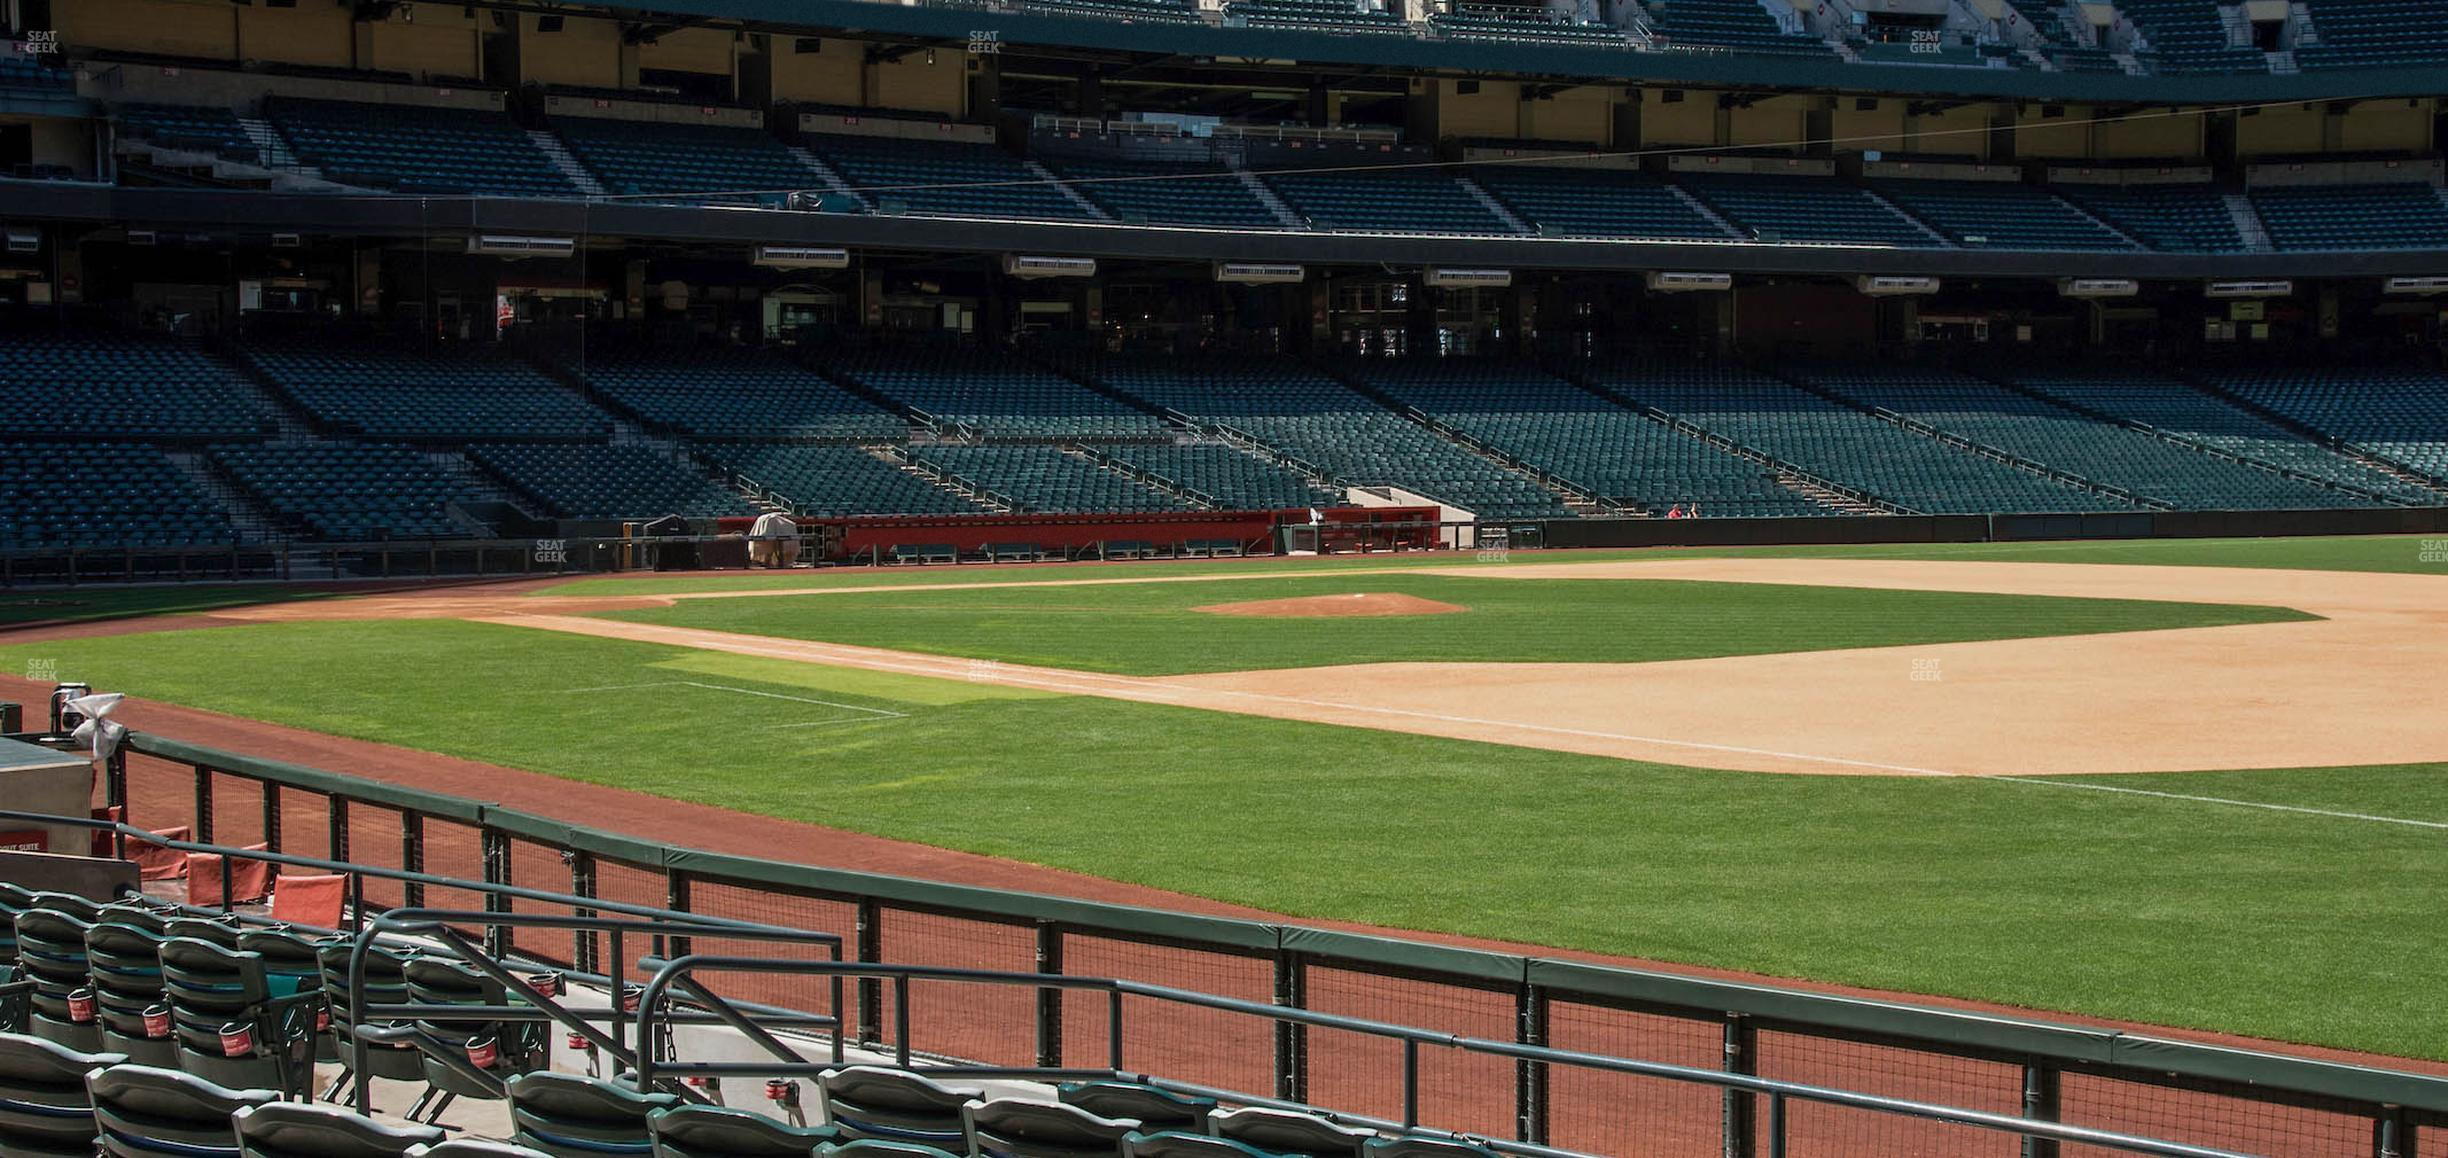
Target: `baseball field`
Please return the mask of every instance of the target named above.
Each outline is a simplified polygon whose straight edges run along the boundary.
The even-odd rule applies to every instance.
[[[226,587],[0,597],[0,695],[24,700],[44,679],[75,679],[156,701],[943,848],[1003,857],[1267,910],[2426,1059],[2448,1059],[2448,756],[2437,678],[2448,666],[2448,542],[2388,538],[1633,552],[656,576],[371,594]]]

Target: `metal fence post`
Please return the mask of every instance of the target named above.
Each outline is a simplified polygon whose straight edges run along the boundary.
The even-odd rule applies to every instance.
[[[14,734],[23,732],[22,706],[14,702],[0,703],[0,734]]]
[[[402,842],[402,866],[405,871],[420,873],[424,871],[424,819],[421,813],[403,810],[401,834]],[[421,907],[425,900],[425,889],[420,881],[402,881],[402,904],[407,907]]]
[[[327,795],[327,835],[328,857],[334,861],[349,861],[349,798],[337,794]]]
[[[1516,1062],[1517,1140],[1536,1145],[1548,1145],[1550,1100],[1549,1070],[1546,1063],[1523,1059]],[[1544,985],[1525,984],[1517,995],[1517,1041],[1526,1046],[1544,1047],[1549,1044],[1550,1002]]]
[[[1036,1009],[1036,1049],[1038,1066],[1048,1068],[1061,1067],[1063,1055],[1063,990],[1049,987],[1037,990]],[[1061,928],[1052,921],[1040,920],[1036,930],[1036,972],[1060,977],[1064,971],[1063,955],[1064,937]]]
[[[2372,1152],[2376,1158],[2410,1158],[2419,1152],[2413,1126],[2407,1121],[2404,1109],[2398,1105],[2383,1106],[2381,1113],[2375,1118]]]
[[[857,961],[861,963],[882,963],[882,907],[874,898],[861,898],[857,905],[855,932]],[[882,1013],[882,980],[876,977],[863,977],[858,980],[859,1042],[870,1045],[877,1042]]]
[[[2060,1119],[2062,1074],[2056,1068],[2034,1061],[2024,1065],[2023,1117],[2055,1122]],[[2023,1141],[2022,1158],[2058,1158],[2060,1144],[2055,1140],[2026,1136]]]
[[[1276,1098],[1305,1103],[1308,1081],[1305,1025],[1280,1020],[1276,1023],[1275,1046],[1276,1076]],[[1305,1008],[1306,962],[1303,955],[1279,947],[1274,959],[1274,1004],[1289,1008]]]
[[[1756,1096],[1750,1092],[1728,1088],[1722,1094],[1723,1152],[1726,1158],[1752,1158],[1757,1147]],[[1757,1032],[1745,1015],[1728,1012],[1724,1020],[1724,1071],[1730,1073],[1756,1076],[1757,1067]]]
[[[690,878],[684,873],[676,869],[667,869],[666,908],[678,912],[692,912]],[[684,936],[673,936],[662,954],[671,958],[684,956],[691,952],[691,938]]]
[[[572,894],[581,897],[596,898],[598,885],[596,862],[591,854],[572,850],[562,854],[570,869]],[[574,930],[572,966],[577,972],[596,973],[601,971],[598,967],[598,934],[591,930]],[[590,908],[573,908],[574,915],[581,917],[598,916],[597,910]]]
[[[268,851],[277,853],[283,851],[281,824],[281,797],[279,785],[271,780],[258,781],[261,791],[262,815],[262,837]]]
[[[479,831],[484,883],[491,885],[506,885],[512,883],[511,853],[507,834],[486,826]],[[496,957],[505,956],[509,952],[510,936],[508,927],[490,924],[485,931],[485,952]],[[487,890],[484,900],[484,911],[489,914],[509,912],[510,899],[496,891]]]
[[[214,842],[212,772],[206,765],[193,765],[194,783],[193,801],[194,815],[192,830],[194,841],[208,844]]]

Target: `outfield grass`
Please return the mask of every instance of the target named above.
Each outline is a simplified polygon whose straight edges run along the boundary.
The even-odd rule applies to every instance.
[[[2288,608],[1687,581],[1525,580],[1379,572],[1266,580],[913,591],[885,590],[731,600],[685,600],[672,607],[604,613],[607,618],[1132,675],[1163,675],[1357,663],[1413,661],[1632,662],[2313,619]],[[1407,594],[1469,609],[1433,617],[1261,618],[1200,612],[1201,606],[1356,592]]]
[[[2437,830],[2021,782],[1950,779],[1776,776],[1699,770],[858,671],[468,623],[405,621],[265,625],[0,648],[0,671],[43,657],[98,687],[702,802],[1050,865],[1305,916],[1350,919],[2422,1057],[2448,1058],[2448,1007],[2435,1000],[2448,950],[2448,844]],[[2094,783],[2448,821],[2448,765],[2097,778]]]
[[[1724,557],[1908,559],[2213,566],[2448,574],[2448,540],[2415,536],[2354,536],[2350,537],[2248,538],[2009,543],[1820,545],[1517,552],[1489,566]],[[551,589],[546,594],[587,595],[673,594],[702,591],[994,583],[1041,583],[1067,580],[1167,576],[1405,570],[1448,567],[1479,559],[1471,552],[1214,561],[1167,561],[1076,566],[1003,566],[860,568],[580,579]],[[2427,552],[2425,542],[2440,544]]]

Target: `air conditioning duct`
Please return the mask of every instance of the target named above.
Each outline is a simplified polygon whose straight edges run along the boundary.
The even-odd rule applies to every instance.
[[[1861,275],[1855,279],[1857,290],[1862,294],[1874,297],[1928,295],[1937,293],[1941,287],[1941,281],[1935,277],[1915,276]]]
[[[756,247],[751,256],[754,265],[778,269],[824,269],[833,270],[849,268],[850,256],[847,249],[766,245]]]
[[[2239,281],[2212,281],[2205,288],[2205,297],[2212,299],[2252,299],[2290,296],[2295,288],[2290,280],[2243,280]]]
[[[149,229],[131,229],[126,230],[125,238],[126,244],[132,246],[149,247],[158,245],[158,236],[157,231]]]
[[[1693,292],[1702,291],[1723,292],[1732,289],[1732,275],[1724,273],[1673,272],[1658,271],[1647,274],[1647,287],[1654,292]]]
[[[5,231],[5,251],[12,254],[31,254],[40,252],[42,239],[40,231],[32,228],[10,228]]]
[[[478,235],[467,240],[466,252],[475,255],[517,258],[552,257],[570,257],[577,251],[574,238],[512,235]]]
[[[2448,292],[2448,276],[2410,276],[2387,278],[2383,286],[2385,293],[2405,295],[2434,295]]]
[[[293,232],[279,232],[271,235],[270,242],[272,248],[296,249],[302,247],[302,239],[300,234]]]
[[[2098,299],[2132,297],[2139,293],[2138,283],[2131,279],[2095,278],[2067,278],[2059,280],[2059,288],[2062,296],[2080,299]]]
[[[1237,262],[1216,262],[1213,267],[1215,280],[1221,283],[1236,284],[1286,284],[1299,283],[1305,280],[1305,266],[1296,264]]]
[[[1445,288],[1486,287],[1497,288],[1510,286],[1512,282],[1511,270],[1501,269],[1464,268],[1430,268],[1425,271],[1425,285]]]
[[[1002,268],[1005,275],[1022,278],[1092,277],[1097,271],[1097,262],[1091,258],[1006,254],[1002,260]]]

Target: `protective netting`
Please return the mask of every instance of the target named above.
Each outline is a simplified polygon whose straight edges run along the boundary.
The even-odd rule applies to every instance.
[[[1143,997],[1128,997],[1122,1001],[1123,1068],[1216,1088],[1266,1095],[1275,1091],[1274,1028],[1270,1018]],[[1063,940],[1065,973],[1077,976],[1115,978],[1261,1003],[1272,1001],[1275,972],[1269,959],[1070,933]],[[1063,996],[1063,1063],[1077,1068],[1108,1065],[1112,999],[1103,992],[1072,991]]]
[[[1722,1098],[1716,1089],[1678,1081],[1553,1064],[1547,1067],[1549,1144],[1564,1149],[1673,1158],[1714,1158],[1721,1153]],[[1555,1048],[1714,1070],[1723,1067],[1723,1028],[1717,1021],[1677,1017],[1554,1000],[1548,1011],[1548,1043]]]
[[[1030,1065],[1034,1060],[1035,989],[971,983],[917,982],[911,985],[907,1018],[908,1046],[912,1053],[1006,1065]],[[881,912],[880,956],[885,962],[1010,972],[1034,972],[1036,928],[887,908]],[[899,1002],[892,983],[881,985],[880,1041],[895,1045]]]
[[[1311,967],[1305,980],[1308,1009],[1478,1038],[1512,1041],[1520,1019],[1514,994],[1323,967]],[[1417,1051],[1418,1125],[1507,1138],[1517,1132],[1516,1064],[1512,1059],[1423,1044]],[[1404,1050],[1398,1039],[1312,1026],[1307,1030],[1310,1101],[1402,1122]]]
[[[2023,1078],[2021,1066],[1796,1033],[1764,1031],[1757,1035],[1756,1073],[1770,1079],[2011,1115],[2021,1112]],[[1862,1109],[1788,1099],[1786,1109],[1788,1153],[1798,1158],[1875,1153],[1907,1158],[2011,1158],[2020,1152],[2019,1135]]]
[[[2337,1110],[2297,1106],[2081,1074],[2068,1074],[2063,1078],[2060,1118],[2069,1123],[2260,1155],[2282,1155],[2286,1158],[2360,1158],[2373,1152],[2373,1119]],[[2114,1152],[2092,1147],[2067,1146],[2061,1158],[2109,1158]]]

